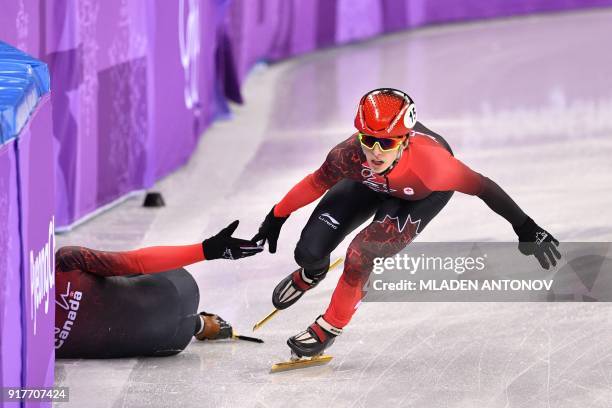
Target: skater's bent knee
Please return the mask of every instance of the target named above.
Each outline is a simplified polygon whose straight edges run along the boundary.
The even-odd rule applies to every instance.
[[[300,240],[297,245],[294,253],[296,262],[302,266],[318,263],[329,260],[329,253],[319,246],[318,246],[313,243],[307,243]]]

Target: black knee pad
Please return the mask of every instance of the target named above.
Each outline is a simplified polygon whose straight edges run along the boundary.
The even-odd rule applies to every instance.
[[[329,254],[315,253],[321,251],[312,251],[312,248],[307,247],[300,239],[294,253],[296,263],[303,268],[304,268],[306,275],[312,277],[327,273],[330,263],[330,258]]]

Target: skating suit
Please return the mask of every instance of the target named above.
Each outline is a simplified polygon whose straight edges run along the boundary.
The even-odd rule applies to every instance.
[[[199,302],[199,293],[197,285],[192,276],[180,266],[203,260],[201,244],[182,247],[155,247],[125,252],[104,252],[81,247],[63,247],[56,252],[56,289],[55,338],[56,358],[103,358],[171,355],[182,351],[191,340],[197,320],[196,312]]]

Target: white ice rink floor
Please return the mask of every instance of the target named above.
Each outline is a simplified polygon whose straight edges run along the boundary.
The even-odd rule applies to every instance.
[[[352,132],[353,113],[360,96],[372,87],[391,86],[406,90],[416,101],[421,122],[447,139],[458,157],[473,168],[496,181],[540,224],[562,241],[612,241],[612,8],[576,13],[545,15],[423,29],[313,54],[251,72],[244,89],[246,106],[236,108],[233,120],[215,123],[205,134],[190,163],[154,187],[165,195],[167,207],[155,210],[140,208],[141,197],[129,200],[57,239],[60,245],[79,245],[108,250],[124,250],[149,245],[193,243],[211,235],[235,219],[242,220],[236,235],[250,238],[268,211],[294,183],[319,166],[329,149]],[[70,386],[70,402],[57,407],[282,407],[286,406],[349,407],[612,407],[612,305],[600,303],[364,303],[344,333],[329,351],[336,358],[326,366],[269,375],[270,365],[289,356],[286,338],[302,330],[325,310],[341,270],[336,270],[319,286],[255,334],[265,339],[264,345],[243,342],[191,343],[185,351],[174,357],[107,360],[61,360],[56,363],[56,386]],[[213,261],[187,267],[199,284],[202,309],[220,314],[247,336],[253,324],[271,310],[271,291],[279,280],[295,268],[293,249],[314,204],[293,214],[283,228],[277,255],[265,254],[238,262]],[[457,194],[419,237],[419,241],[515,241],[514,233],[507,223],[493,213],[477,198]],[[333,254],[342,257],[350,237]]]

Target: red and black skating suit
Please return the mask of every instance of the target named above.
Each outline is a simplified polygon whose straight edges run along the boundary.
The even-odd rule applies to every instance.
[[[192,276],[180,267],[204,260],[202,243],[193,245],[170,247],[153,247],[123,252],[104,252],[81,247],[63,247],[57,251],[55,260],[56,270],[55,346],[57,358],[103,358],[176,354],[184,349],[193,336],[198,320],[199,290]]]
[[[294,186],[274,208],[274,216],[283,217],[325,195],[315,209],[301,234],[295,253],[296,262],[304,268],[306,275],[311,277],[325,273],[329,265],[329,255],[349,233],[373,216],[372,222],[359,232],[348,247],[343,272],[324,317],[326,321],[340,329],[348,324],[362,295],[362,289],[372,269],[374,258],[393,256],[406,247],[442,209],[455,191],[478,196],[491,208],[515,226],[521,225],[528,217],[497,184],[471,169],[453,156],[450,148],[443,138],[417,123],[408,145],[394,168],[385,176],[377,175],[369,167],[355,134],[332,149],[321,167]]]

